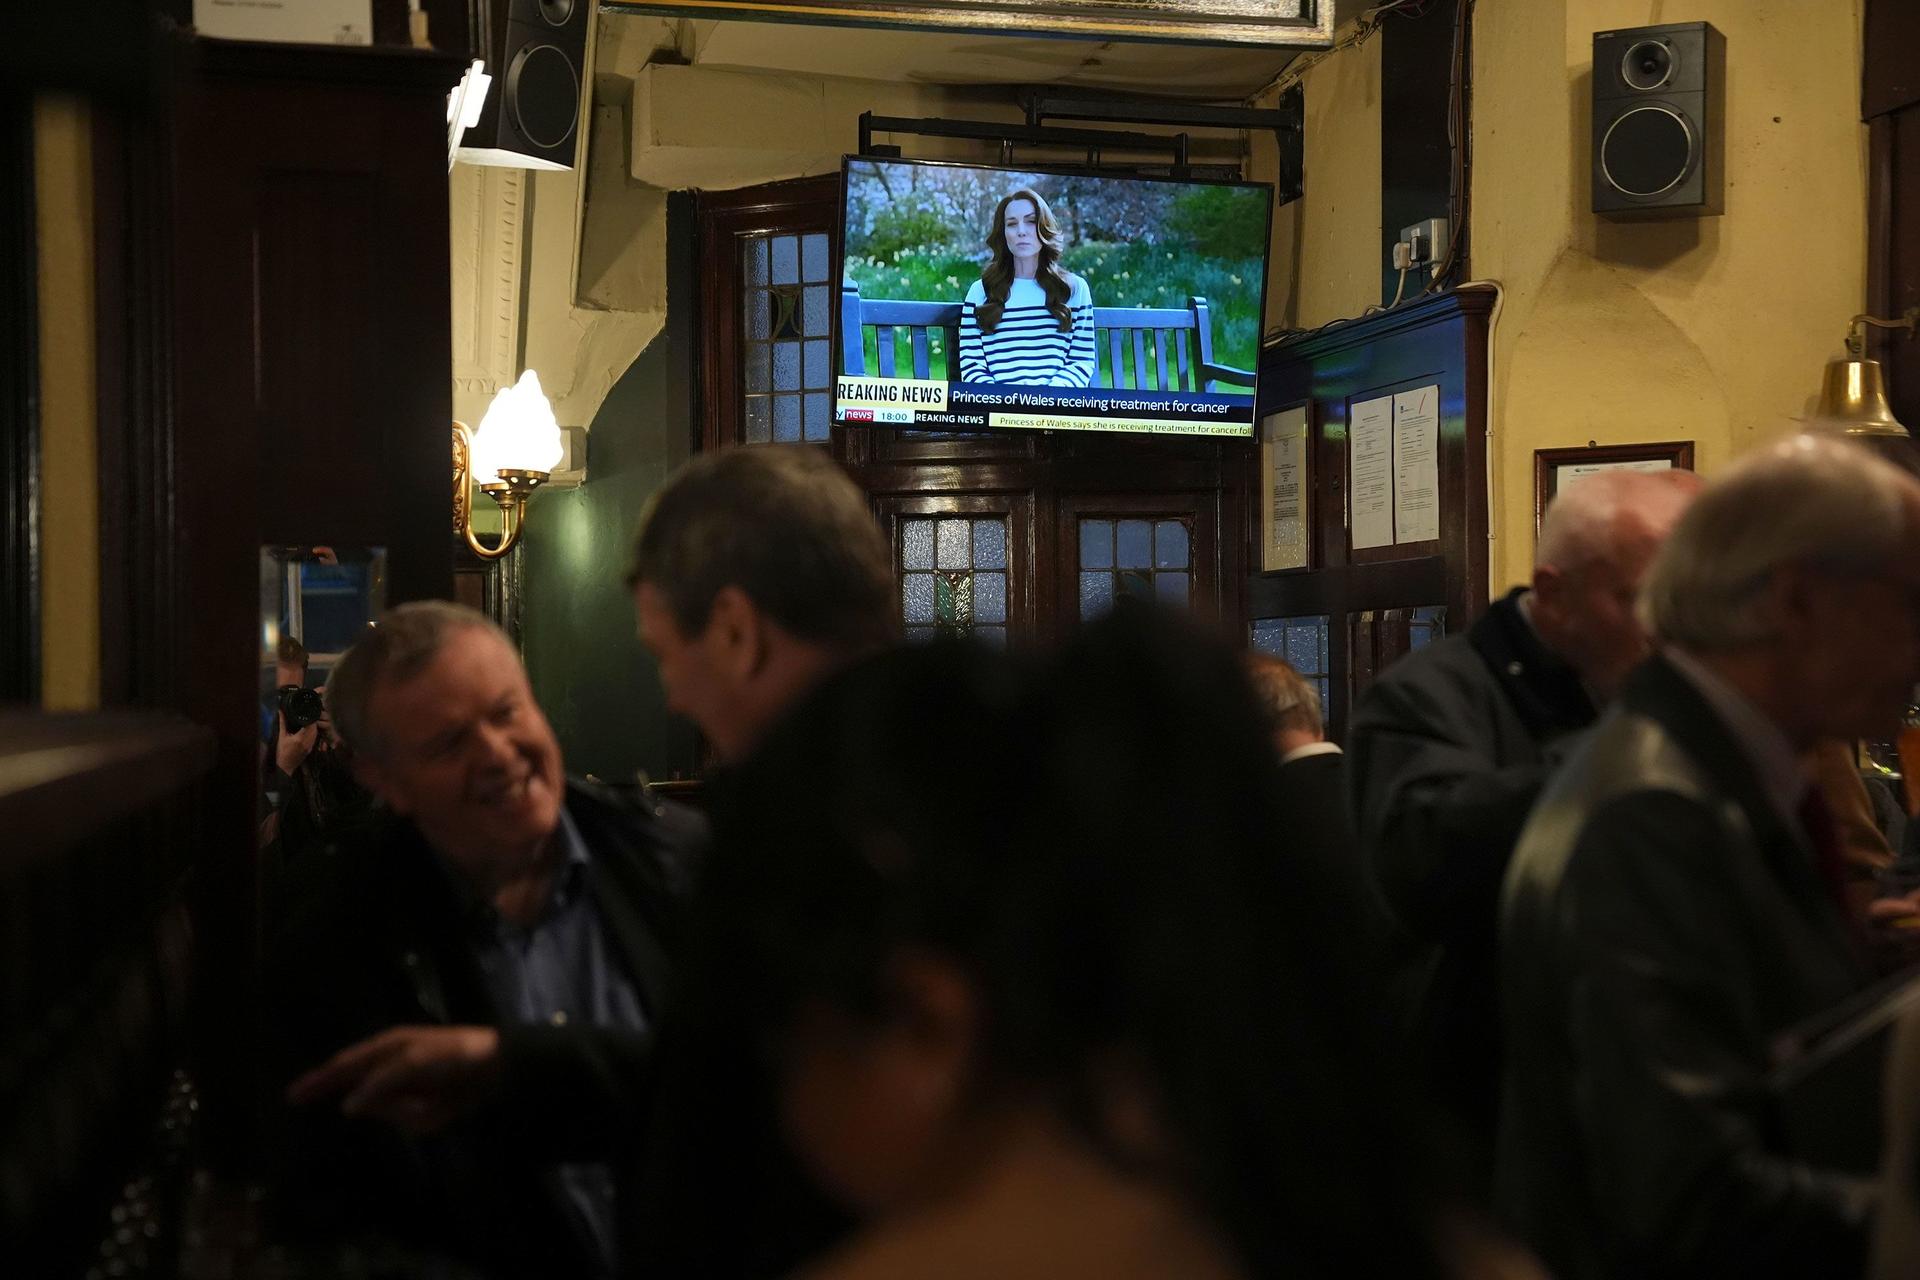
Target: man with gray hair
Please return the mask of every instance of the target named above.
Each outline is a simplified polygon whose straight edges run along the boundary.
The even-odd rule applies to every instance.
[[[1823,1278],[1861,1274],[1868,1184],[1800,1161],[1785,1147],[1783,1115],[1766,1082],[1780,1034],[1857,993],[1871,978],[1841,894],[1838,839],[1799,759],[1819,741],[1883,736],[1893,728],[1920,672],[1920,484],[1853,445],[1803,436],[1733,466],[1688,511],[1650,570],[1643,605],[1661,653],[1634,673],[1612,710],[1544,792],[1507,873],[1502,910],[1501,961],[1507,1042],[1496,1200],[1506,1219],[1564,1280],[1726,1276]],[[1877,1115],[1878,1097],[1860,1096],[1858,1106]]]
[[[479,612],[434,600],[390,609],[333,670],[328,700],[359,777],[386,808],[385,823],[367,838],[302,868],[306,880],[289,885],[287,918],[273,937],[277,1053],[294,1079],[282,1203],[296,1224],[330,1237],[367,1234],[454,1256],[488,1275],[617,1274],[616,1166],[632,1163],[629,1136],[640,1128],[655,1029],[672,983],[689,862],[705,838],[699,818],[639,794],[566,779],[558,745],[509,639]]]
[[[1468,1166],[1460,1175],[1486,1194],[1498,1095],[1498,989],[1495,962],[1496,910],[1501,879],[1525,818],[1562,753],[1647,651],[1647,639],[1634,611],[1635,594],[1651,558],[1700,484],[1691,472],[1611,472],[1596,474],[1565,490],[1548,508],[1538,541],[1531,584],[1495,602],[1465,633],[1440,639],[1392,663],[1358,700],[1349,737],[1355,819],[1364,858],[1403,933],[1409,957],[1401,980],[1417,1078],[1457,1131],[1451,1146]]]

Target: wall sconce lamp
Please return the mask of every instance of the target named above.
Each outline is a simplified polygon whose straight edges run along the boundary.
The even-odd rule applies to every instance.
[[[517,543],[524,528],[526,502],[533,492],[549,481],[563,454],[562,434],[534,371],[526,370],[514,386],[498,391],[476,431],[457,421],[453,423],[453,530],[464,537],[473,554],[488,560],[503,558]],[[504,536],[496,547],[487,548],[472,528],[471,487],[477,485],[501,510]]]
[[[1911,338],[1920,322],[1920,307],[1910,308],[1895,320],[1861,314],[1851,319],[1846,340],[1848,358],[1828,363],[1816,410],[1808,425],[1854,437],[1882,437],[1911,438],[1909,431],[1895,418],[1886,395],[1884,373],[1882,363],[1864,358],[1864,330],[1867,325],[1905,331]]]

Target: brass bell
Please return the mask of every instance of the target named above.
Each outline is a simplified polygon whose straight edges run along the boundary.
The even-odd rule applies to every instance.
[[[1880,362],[1861,358],[1831,361],[1827,366],[1813,422],[1822,428],[1840,431],[1849,436],[1894,437],[1909,438],[1909,432],[1895,417],[1886,395],[1883,367]]]
[[[1912,308],[1893,320],[1858,314],[1850,322],[1846,342],[1848,358],[1828,363],[1816,409],[1808,425],[1818,430],[1838,432],[1847,436],[1910,439],[1910,433],[1896,418],[1888,401],[1882,363],[1864,358],[1864,328],[1869,325],[1913,333],[1920,320],[1920,308]]]

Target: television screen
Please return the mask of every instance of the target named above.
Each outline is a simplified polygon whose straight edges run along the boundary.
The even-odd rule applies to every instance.
[[[1251,437],[1272,191],[1263,184],[1219,184],[850,157],[846,160],[836,421],[950,431],[1004,429],[1116,431]]]

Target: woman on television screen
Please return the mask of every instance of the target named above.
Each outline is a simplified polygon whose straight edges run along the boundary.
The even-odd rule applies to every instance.
[[[1060,266],[1063,237],[1048,205],[1036,191],[1022,187],[998,203],[986,240],[992,256],[964,297],[960,326],[961,382],[973,383],[1087,387],[1093,384],[1096,367],[1093,304],[1086,280]]]

